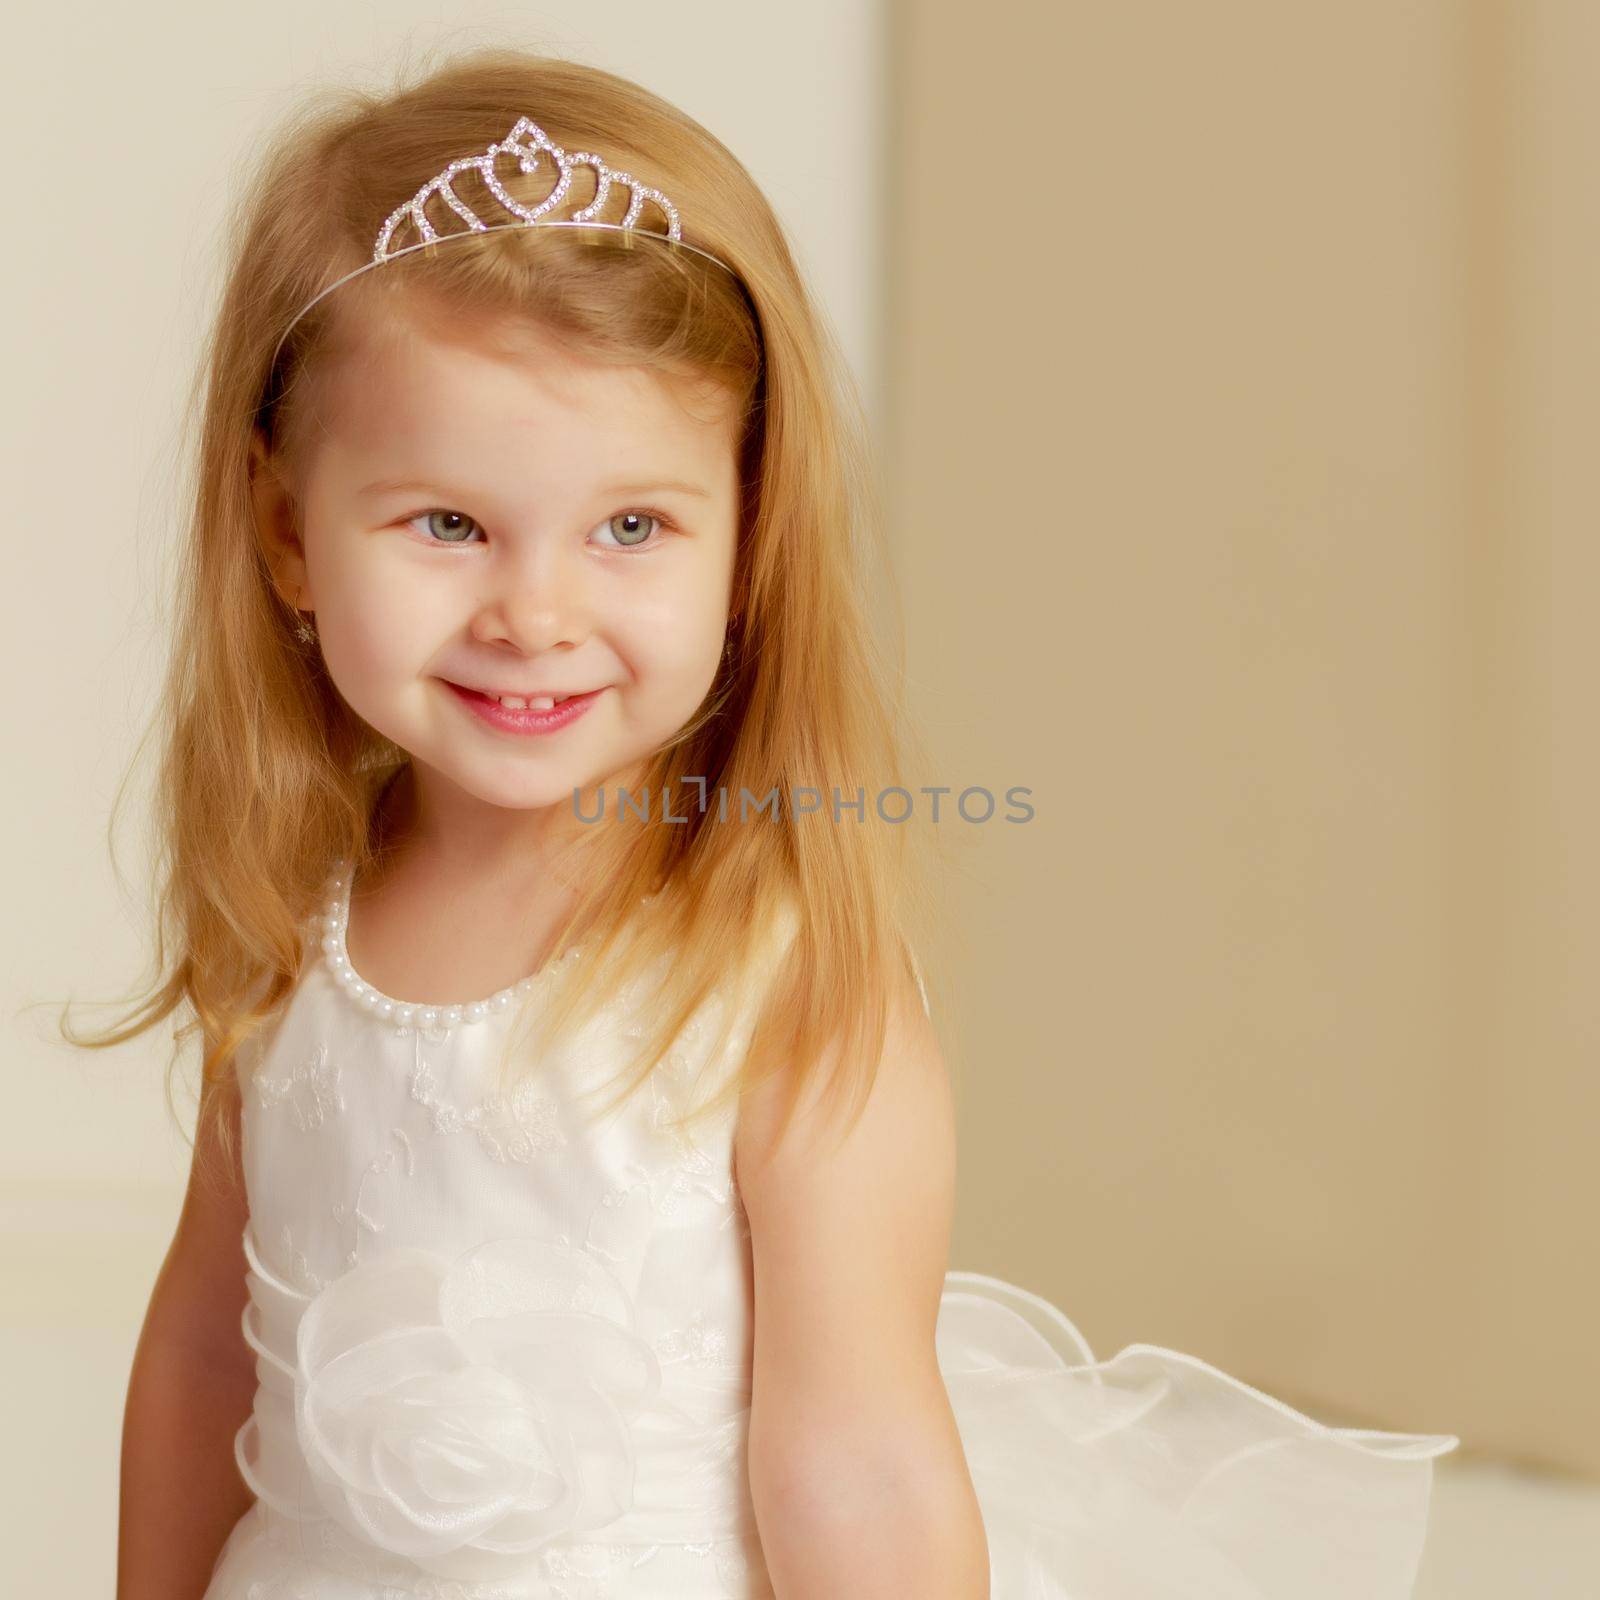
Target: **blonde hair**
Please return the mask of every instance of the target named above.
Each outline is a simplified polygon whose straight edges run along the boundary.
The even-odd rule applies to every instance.
[[[295,642],[295,615],[273,586],[252,509],[248,458],[254,430],[292,462],[303,447],[318,373],[348,316],[394,310],[420,296],[450,317],[508,329],[530,322],[596,358],[712,382],[735,400],[744,493],[734,580],[737,647],[697,717],[647,763],[647,794],[685,794],[689,775],[731,798],[779,796],[778,810],[735,825],[685,806],[685,825],[586,828],[580,895],[556,942],[582,927],[590,945],[541,1010],[552,1034],[591,1015],[607,996],[588,977],[621,951],[663,972],[651,1027],[621,1080],[631,1094],[728,973],[785,927],[736,1069],[697,1114],[712,1114],[771,1072],[787,1072],[790,1116],[809,1082],[861,1109],[881,1053],[890,994],[907,979],[908,929],[924,898],[913,860],[921,823],[884,820],[874,798],[907,781],[899,619],[891,588],[894,651],[869,603],[883,547],[880,507],[859,396],[768,203],[743,165],[699,123],[636,83],[590,66],[503,47],[460,53],[387,93],[321,90],[281,127],[255,164],[229,231],[224,289],[195,383],[196,468],[168,673],[152,728],[164,737],[158,784],[157,980],[119,1028],[70,1040],[97,1049],[134,1037],[187,1002],[195,1015],[175,1035],[203,1031],[202,1077],[215,1083],[233,1072],[237,1052],[274,1018],[292,989],[332,861],[347,858],[358,877],[384,850],[374,828],[375,800],[407,758],[345,705],[315,652]],[[351,280],[295,325],[270,373],[271,353],[292,316],[325,285],[367,259],[380,221],[454,157],[481,152],[527,114],[566,150],[592,149],[673,199],[687,240],[721,258],[737,276],[665,243],[576,228],[510,230],[410,254]],[[803,787],[827,797],[821,814],[796,817],[787,802]],[[541,177],[504,176],[525,204],[542,197]],[[218,1144],[232,1149],[218,1096]]]

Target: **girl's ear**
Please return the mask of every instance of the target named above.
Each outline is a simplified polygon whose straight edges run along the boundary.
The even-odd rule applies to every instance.
[[[303,548],[296,525],[294,504],[260,428],[252,429],[248,468],[255,523],[261,547],[280,597],[289,607],[314,606]]]

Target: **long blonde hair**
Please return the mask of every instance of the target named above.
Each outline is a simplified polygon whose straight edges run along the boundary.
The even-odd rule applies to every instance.
[[[906,979],[911,923],[925,905],[926,882],[913,866],[922,818],[878,805],[887,789],[909,789],[899,610],[891,586],[873,597],[885,553],[878,491],[859,396],[765,196],[731,151],[684,113],[632,81],[586,65],[501,47],[460,53],[384,95],[338,88],[311,96],[260,153],[228,231],[225,284],[195,383],[195,485],[180,573],[171,661],[152,729],[161,734],[156,981],[118,1028],[68,1039],[98,1049],[140,1034],[187,1001],[194,1014],[175,1035],[203,1032],[202,1077],[231,1075],[239,1049],[273,1019],[293,987],[331,862],[344,857],[358,876],[384,849],[373,828],[376,797],[407,758],[348,708],[272,584],[252,508],[247,467],[253,431],[293,460],[317,375],[345,316],[421,294],[451,317],[512,326],[530,320],[593,357],[711,381],[736,400],[744,494],[734,579],[737,647],[696,718],[646,764],[647,794],[722,792],[781,802],[738,826],[677,803],[684,825],[587,828],[580,896],[557,939],[583,927],[590,953],[555,990],[543,1022],[552,1033],[591,1014],[606,996],[588,977],[626,940],[630,970],[655,958],[666,979],[622,1092],[641,1086],[679,1031],[780,918],[793,932],[745,1039],[739,1068],[701,1110],[708,1115],[772,1072],[787,1071],[791,1115],[807,1082],[827,1067],[826,1095],[863,1105],[881,1052],[890,991]],[[411,254],[351,280],[295,326],[271,371],[272,353],[291,317],[323,287],[369,258],[378,223],[454,157],[481,152],[527,114],[566,150],[592,150],[665,192],[680,210],[684,238],[722,259],[737,276],[671,246],[595,229],[506,230]],[[788,801],[803,788],[821,792],[823,810],[798,817]]]

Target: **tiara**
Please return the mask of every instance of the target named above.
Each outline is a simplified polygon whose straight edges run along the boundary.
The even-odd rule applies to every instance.
[[[733,268],[716,256],[683,240],[677,209],[664,194],[589,152],[567,153],[530,119],[521,116],[505,139],[492,143],[483,153],[454,160],[386,218],[376,235],[371,259],[328,285],[297,311],[281,334],[268,367],[271,371],[291,330],[314,306],[344,283],[397,257],[455,239],[496,231],[540,227],[576,227],[604,230],[661,239],[703,257],[738,278]],[[523,174],[535,172],[543,151],[557,169],[557,181],[546,198],[533,207],[525,206],[503,186],[493,167],[501,154],[514,155]],[[475,169],[496,199],[518,219],[512,222],[484,223],[455,192],[452,180],[467,169]],[[588,166],[595,174],[596,192],[592,201],[567,219],[545,219],[568,195],[575,167]],[[467,229],[440,235],[426,213],[427,202],[437,194],[467,225]],[[630,190],[630,205],[620,224],[594,220],[615,184]],[[666,232],[636,226],[647,201],[657,206],[667,222]],[[396,232],[407,224],[418,236],[414,242],[394,247]]]

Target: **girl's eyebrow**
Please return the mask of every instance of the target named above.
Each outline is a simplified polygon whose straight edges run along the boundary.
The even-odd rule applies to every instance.
[[[603,487],[596,492],[607,495],[636,495],[668,491],[708,499],[711,492],[702,485],[687,481],[665,479],[630,483],[614,483]],[[381,479],[365,485],[358,493],[362,496],[390,493],[436,493],[447,497],[465,497],[465,491],[419,480]]]

